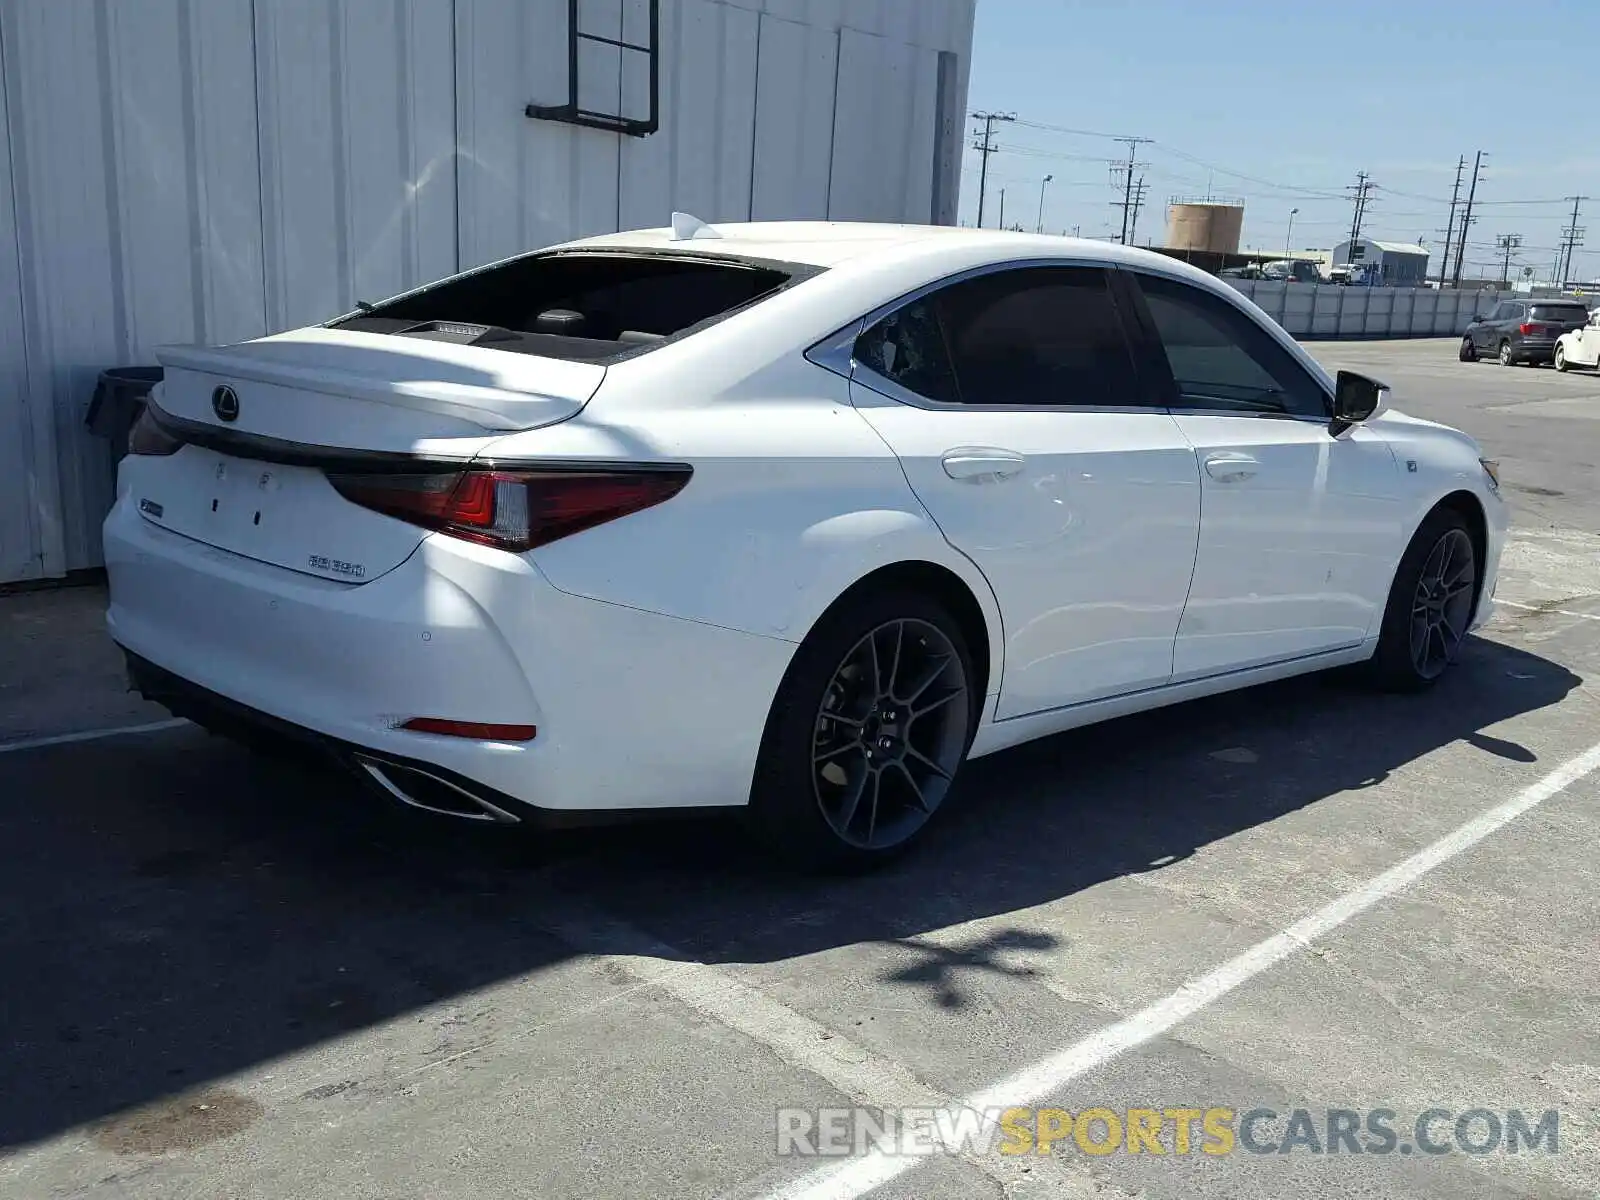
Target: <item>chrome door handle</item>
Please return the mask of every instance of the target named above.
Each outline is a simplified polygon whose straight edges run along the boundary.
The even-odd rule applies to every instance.
[[[1257,459],[1249,455],[1233,453],[1221,453],[1208,456],[1205,460],[1205,469],[1212,477],[1222,482],[1231,482],[1250,478],[1254,475],[1259,464]]]
[[[945,474],[955,480],[978,483],[1005,479],[1021,473],[1026,465],[1025,457],[1013,451],[987,447],[952,449],[943,455],[941,461]]]

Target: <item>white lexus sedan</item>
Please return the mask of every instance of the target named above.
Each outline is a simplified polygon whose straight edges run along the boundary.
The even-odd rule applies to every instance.
[[[312,327],[223,348],[173,348],[120,472],[118,500],[104,527],[112,631],[139,691],[210,729],[248,739],[283,735],[310,743],[398,802],[478,821],[546,823],[669,809],[739,808],[775,848],[812,866],[868,865],[910,844],[939,809],[964,760],[1089,722],[1324,668],[1363,663],[1382,686],[1417,690],[1439,678],[1489,612],[1506,522],[1493,463],[1461,432],[1387,411],[1384,385],[1348,372],[1333,378],[1262,312],[1228,286],[1165,256],[1102,243],[950,228],[810,223],[708,225],[678,214],[670,227],[581,240],[483,267]]]

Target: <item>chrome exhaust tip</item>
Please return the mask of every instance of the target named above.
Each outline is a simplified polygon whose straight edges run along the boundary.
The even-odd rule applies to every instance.
[[[356,756],[355,763],[385,794],[409,806],[434,814],[469,820],[503,824],[520,824],[520,818],[457,784],[418,768]]]

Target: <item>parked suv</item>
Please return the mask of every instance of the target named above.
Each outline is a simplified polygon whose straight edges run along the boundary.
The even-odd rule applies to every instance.
[[[1515,300],[1501,302],[1488,314],[1476,317],[1466,330],[1459,351],[1460,361],[1471,362],[1483,355],[1494,356],[1503,366],[1521,362],[1533,363],[1553,361],[1556,342],[1566,332],[1584,327],[1588,321],[1588,308],[1580,301],[1558,300]]]

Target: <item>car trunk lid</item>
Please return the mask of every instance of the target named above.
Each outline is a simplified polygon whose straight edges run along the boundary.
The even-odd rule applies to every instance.
[[[564,421],[580,411],[604,378],[604,366],[427,343],[394,348],[394,339],[332,330],[306,330],[225,348],[171,347],[157,353],[166,374],[150,398],[164,429],[186,444],[173,455],[134,455],[125,461],[131,498],[145,519],[221,550],[319,577],[362,584],[403,563],[427,534],[426,530],[349,502],[328,482],[327,471],[368,471],[415,475],[463,468],[505,434]]]

